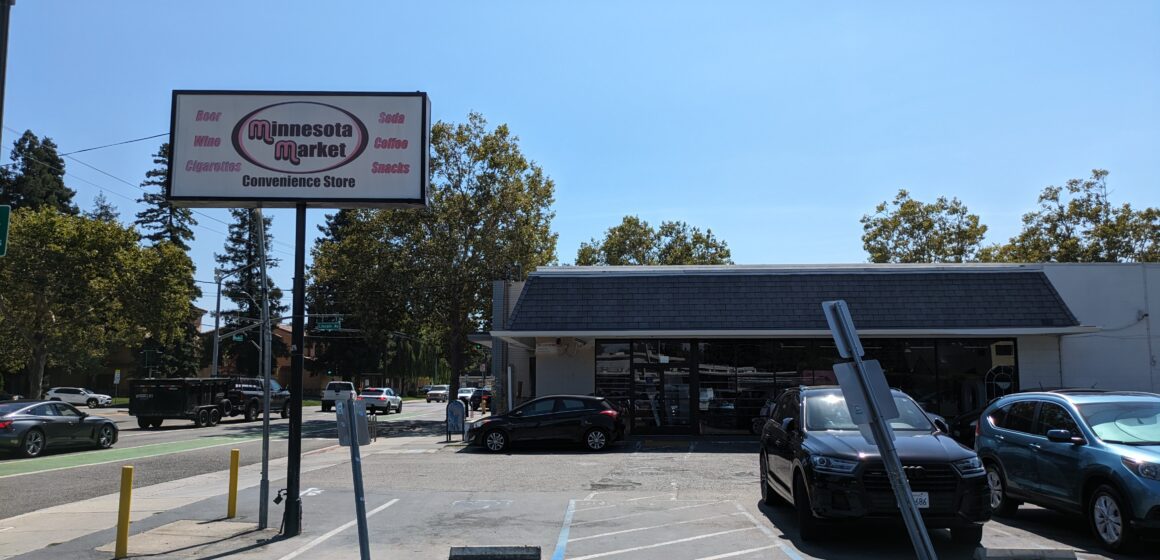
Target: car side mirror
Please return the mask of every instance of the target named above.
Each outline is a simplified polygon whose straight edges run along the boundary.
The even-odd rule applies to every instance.
[[[940,418],[933,419],[934,424],[939,431],[945,434],[949,434],[950,430],[949,426],[946,421]]]
[[[512,416],[517,416],[515,417],[523,416],[524,412],[523,410],[517,410],[513,412],[512,411]]]
[[[1047,431],[1046,435],[1049,440],[1050,441],[1058,443],[1070,443],[1078,445],[1086,444],[1086,440],[1081,436],[1074,435],[1070,430],[1062,429],[1052,429]]]
[[[790,417],[782,418],[781,424],[782,430],[786,432],[786,433],[790,433],[798,431],[798,427],[797,422],[794,418]]]

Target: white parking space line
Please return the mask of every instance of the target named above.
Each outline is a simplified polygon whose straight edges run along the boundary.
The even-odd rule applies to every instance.
[[[627,499],[626,502],[631,502],[650,499],[656,498],[667,497],[672,500],[676,499],[675,493],[667,493],[665,494],[657,495],[653,496],[649,496]]]
[[[577,513],[581,512],[604,509],[619,507],[619,504],[611,504],[607,505],[597,506],[579,509],[575,510]]]
[[[599,553],[574,558],[570,560],[586,560],[638,551],[694,541],[735,533],[754,530],[756,527],[744,527],[746,528],[735,529],[669,541],[647,545]]]
[[[615,531],[588,536],[569,539],[569,542],[576,542],[591,539],[629,533],[649,530],[691,523],[695,523],[707,520],[724,517],[743,515],[743,513],[721,514],[697,519],[668,523],[659,525]]]
[[[337,534],[355,525],[358,520],[353,520],[345,524],[328,532],[321,536],[311,541],[302,547],[280,558],[279,560],[291,560],[306,552]],[[396,498],[366,513],[368,519],[379,512],[397,503],[400,499]]]
[[[660,512],[675,511],[726,503],[727,501],[724,500],[720,501],[714,501],[679,507],[662,510],[640,512],[607,518],[602,519],[579,522],[574,523],[573,526],[586,525],[586,524],[599,523],[615,520],[646,515],[652,515]]]
[[[708,557],[703,557],[696,560],[719,560],[753,553],[780,547],[777,545],[771,545],[769,546],[761,547],[727,553],[717,555]]]

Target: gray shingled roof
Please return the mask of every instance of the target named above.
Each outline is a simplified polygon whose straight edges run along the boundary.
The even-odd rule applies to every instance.
[[[599,274],[531,274],[519,299],[507,331],[612,331],[795,330],[828,329],[820,304],[825,300],[845,299],[859,329],[981,329],[1071,327],[1079,324],[1044,274],[1039,271],[862,273],[844,271],[803,273]]]

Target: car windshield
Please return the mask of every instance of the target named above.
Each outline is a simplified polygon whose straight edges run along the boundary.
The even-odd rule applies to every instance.
[[[805,414],[807,431],[848,430],[857,430],[842,393],[834,392],[814,396],[809,394],[806,398]],[[894,400],[900,416],[889,421],[891,427],[895,430],[933,432],[933,425],[927,416],[910,397],[894,394]]]
[[[444,385],[436,385],[438,386],[433,386],[431,390],[434,391],[446,391],[448,390],[448,386]]]
[[[1077,404],[1078,410],[1097,437],[1107,443],[1118,443],[1132,445],[1160,445],[1160,399],[1104,402]]]
[[[271,392],[278,392],[282,390],[282,388],[279,383],[275,380],[274,379],[270,379],[270,388]]]

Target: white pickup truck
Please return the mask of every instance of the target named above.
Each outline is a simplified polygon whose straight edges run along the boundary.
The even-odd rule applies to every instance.
[[[327,384],[322,393],[321,408],[323,412],[329,412],[333,407],[336,400],[353,400],[355,396],[355,389],[353,383],[342,381],[332,381]]]

